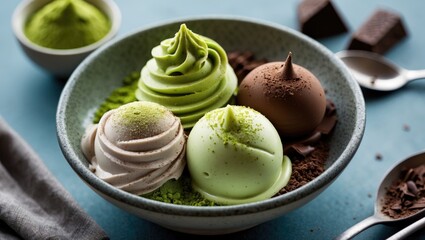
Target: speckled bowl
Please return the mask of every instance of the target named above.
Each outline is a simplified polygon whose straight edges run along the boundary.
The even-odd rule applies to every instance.
[[[121,22],[121,14],[119,8],[113,0],[86,0],[90,3],[102,10],[109,18],[111,22],[111,28],[108,34],[99,41],[83,47],[72,49],[53,49],[40,46],[30,41],[24,33],[24,27],[28,18],[36,11],[53,0],[22,0],[15,9],[12,18],[12,28],[16,38],[17,39],[25,54],[37,65],[48,72],[57,77],[66,78],[70,76],[72,72],[81,62],[87,56],[96,49],[113,38],[118,32]]]
[[[101,196],[119,207],[150,221],[174,230],[198,234],[220,234],[234,232],[249,228],[280,216],[303,205],[314,198],[333,182],[349,163],[358,148],[363,135],[365,123],[365,106],[360,88],[339,59],[325,47],[296,31],[280,25],[250,19],[227,17],[204,17],[177,20],[147,27],[108,44],[95,51],[74,71],[63,90],[59,103],[57,114],[57,135],[64,155],[69,163],[82,180]],[[162,40],[173,36],[178,31],[180,23],[186,23],[191,30],[214,39],[228,51],[237,50],[249,50],[254,52],[257,57],[272,60],[283,60],[289,51],[293,51],[293,61],[311,70],[320,80],[327,91],[327,96],[335,102],[339,120],[331,140],[330,153],[325,172],[315,179],[302,187],[286,194],[263,201],[253,203],[229,206],[207,207],[181,206],[154,201],[119,190],[97,178],[88,168],[88,162],[84,157],[80,149],[80,140],[85,128],[91,121],[93,112],[112,90],[120,86],[121,80],[132,71],[139,70],[151,56],[151,49]]]

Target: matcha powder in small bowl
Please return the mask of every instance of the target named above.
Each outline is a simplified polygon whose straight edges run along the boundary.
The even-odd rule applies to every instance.
[[[82,0],[54,0],[37,11],[27,20],[25,27],[25,34],[29,40],[40,46],[55,49],[70,49],[83,47],[96,42],[105,37],[111,28],[111,23],[107,16],[95,6]]]

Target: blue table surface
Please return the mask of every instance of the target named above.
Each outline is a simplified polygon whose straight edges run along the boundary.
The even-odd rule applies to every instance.
[[[385,172],[398,161],[425,148],[425,81],[416,81],[396,92],[376,96],[365,94],[367,118],[365,134],[359,149],[349,165],[336,181],[318,197],[301,208],[276,219],[248,230],[221,237],[232,239],[331,239],[349,227],[372,214],[376,189]],[[49,169],[73,196],[79,204],[107,233],[113,239],[187,239],[188,235],[166,229],[130,214],[114,206],[100,197],[86,186],[73,171],[64,158],[58,145],[56,134],[55,117],[58,100],[64,85],[36,66],[24,55],[13,35],[11,27],[11,16],[19,0],[9,0],[1,2],[0,13],[0,115],[30,144],[43,160]],[[298,25],[296,15],[297,0],[280,1],[276,0],[250,1],[239,0],[225,1],[201,1],[189,0],[171,1],[157,0],[153,1],[121,0],[116,2],[122,11],[122,25],[118,37],[153,23],[172,18],[217,14],[240,15],[270,21],[297,29]],[[360,1],[352,0],[335,0],[334,4],[342,14],[350,29],[348,33],[319,41],[335,53],[346,48],[351,33],[357,29],[375,9],[382,7],[400,12],[410,36],[384,55],[405,68],[414,69],[425,68],[425,33],[424,29],[425,15],[425,1],[379,0]],[[402,226],[377,225],[360,234],[356,239],[384,239],[398,231]],[[425,229],[410,237],[414,239],[425,239]],[[383,155],[378,161],[377,154]]]

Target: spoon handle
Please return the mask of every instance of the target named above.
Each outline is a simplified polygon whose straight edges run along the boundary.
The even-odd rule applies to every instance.
[[[419,79],[424,79],[425,77],[425,70],[408,70],[406,73],[407,80],[410,81],[416,80]]]
[[[423,218],[415,222],[393,235],[389,238],[386,240],[400,240],[405,238],[414,232],[422,228],[423,227],[425,227],[425,217],[423,217]]]
[[[334,240],[347,240],[352,238],[364,230],[376,224],[383,222],[383,221],[374,215],[372,216],[371,216],[354,225],[345,231]]]

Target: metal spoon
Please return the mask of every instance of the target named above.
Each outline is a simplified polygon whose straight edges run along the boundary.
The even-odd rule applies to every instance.
[[[361,86],[368,89],[382,91],[392,91],[401,88],[407,83],[414,80],[425,78],[425,70],[408,70],[400,67],[391,62],[380,55],[372,52],[356,50],[347,50],[336,53],[336,56],[340,58],[350,70],[354,77]]]
[[[400,172],[404,169],[408,169],[417,167],[425,163],[425,151],[411,156],[404,160],[396,164],[385,176],[380,185],[378,189],[377,196],[375,202],[375,206],[374,215],[367,218],[356,224],[344,232],[335,239],[338,240],[345,240],[350,239],[359,233],[368,228],[374,225],[381,223],[394,223],[407,220],[416,220],[425,217],[425,209],[420,210],[420,211],[414,214],[409,216],[396,219],[390,217],[383,213],[382,212],[384,199],[386,194],[387,190],[391,184],[399,178]],[[419,221],[419,223],[409,229],[408,229],[398,236],[399,238],[406,237],[410,234],[424,226],[425,226],[425,221]]]

